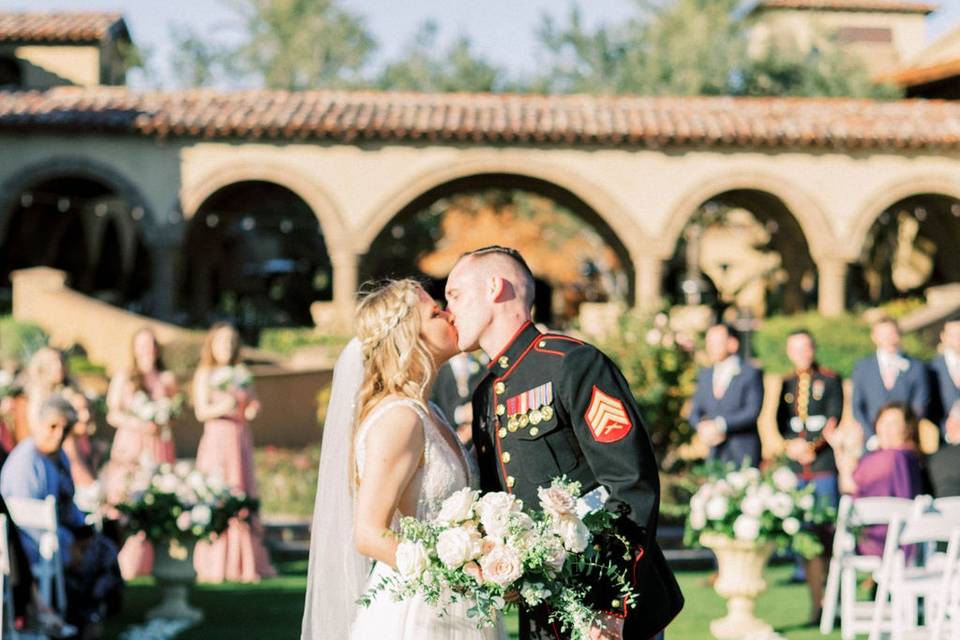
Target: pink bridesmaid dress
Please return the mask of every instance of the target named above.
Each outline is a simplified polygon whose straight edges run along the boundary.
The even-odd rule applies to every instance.
[[[196,468],[204,474],[218,476],[226,485],[251,497],[257,497],[257,492],[253,460],[253,443],[251,431],[243,415],[244,408],[251,399],[250,393],[243,390],[225,391],[213,388],[212,395],[231,393],[236,396],[237,408],[233,414],[206,421],[196,456]],[[244,521],[232,518],[227,530],[212,540],[197,543],[194,553],[194,563],[199,582],[211,583],[234,582],[250,583],[276,575],[262,541],[262,531],[258,518],[252,517]]]
[[[110,451],[110,460],[106,474],[104,491],[108,503],[115,504],[123,499],[129,477],[136,472],[148,457],[153,464],[174,463],[176,459],[175,445],[169,431],[151,429],[150,425],[127,411],[133,401],[136,391],[130,381],[125,381],[114,425],[117,429]],[[142,531],[127,538],[119,553],[118,560],[123,578],[129,580],[136,577],[150,575],[153,564],[153,546]],[[144,381],[149,396],[154,400],[164,398],[169,393],[158,374],[147,375]]]

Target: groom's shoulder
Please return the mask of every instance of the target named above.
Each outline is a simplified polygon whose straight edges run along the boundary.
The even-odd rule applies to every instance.
[[[567,335],[555,333],[545,333],[540,338],[534,347],[536,351],[545,355],[563,358],[575,352],[592,351],[597,350],[592,345],[576,338]]]

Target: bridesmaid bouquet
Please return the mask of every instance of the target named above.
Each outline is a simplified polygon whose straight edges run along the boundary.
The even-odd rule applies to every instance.
[[[150,540],[156,542],[176,540],[183,542],[204,539],[224,531],[232,517],[243,517],[257,508],[257,502],[244,494],[232,491],[217,477],[202,474],[188,463],[179,462],[175,465],[165,464],[138,472],[129,481],[126,500],[117,505],[117,509],[127,518],[129,529],[135,532],[143,531]]]
[[[154,423],[160,430],[160,436],[163,441],[169,441],[172,437],[170,422],[181,414],[184,402],[182,394],[157,399],[153,399],[145,392],[141,390],[136,392],[131,400],[129,408],[130,413],[142,421]]]
[[[253,383],[253,377],[248,368],[243,365],[236,365],[234,366],[222,366],[215,369],[211,374],[211,383],[214,388],[226,392],[249,390]]]
[[[755,468],[745,466],[740,469],[726,468],[721,472],[713,472],[690,499],[690,506],[685,535],[685,544],[695,545],[702,533],[717,533],[733,539],[762,542],[772,541],[780,551],[790,549],[809,559],[823,552],[817,536],[804,525],[817,525],[832,521],[832,510],[817,504],[812,483],[801,489],[796,474],[784,465],[764,474]]]
[[[529,607],[549,606],[550,618],[575,639],[586,638],[591,625],[600,615],[587,604],[591,585],[587,576],[600,570],[614,578],[625,605],[633,606],[634,594],[626,576],[611,565],[600,562],[592,544],[596,536],[617,536],[613,514],[601,509],[578,515],[579,484],[556,478],[549,488],[539,488],[540,512],[524,512],[522,502],[510,494],[499,492],[483,494],[466,487],[444,500],[436,521],[426,522],[407,517],[401,520],[396,561],[397,573],[383,578],[358,601],[361,606],[369,606],[377,594],[387,589],[398,600],[420,596],[443,613],[447,605],[461,601],[469,604],[467,615],[476,619],[478,628],[493,626],[500,611],[521,601]]]

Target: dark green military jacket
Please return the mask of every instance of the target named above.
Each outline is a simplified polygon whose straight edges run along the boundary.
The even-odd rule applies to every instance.
[[[629,610],[601,588],[596,588],[597,607],[626,617],[624,638],[647,639],[665,627],[683,607],[683,597],[656,541],[659,500],[658,469],[651,444],[627,382],[612,361],[594,347],[564,335],[541,334],[531,322],[524,325],[503,352],[490,359],[489,372],[474,394],[473,439],[478,452],[483,491],[508,491],[523,501],[525,509],[540,509],[537,490],[561,475],[581,483],[583,494],[602,486],[609,494],[604,507],[619,516],[620,528],[633,543],[631,572],[639,594],[638,607]]]

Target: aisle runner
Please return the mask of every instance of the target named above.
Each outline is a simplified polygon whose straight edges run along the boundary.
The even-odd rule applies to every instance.
[[[190,621],[180,620],[155,619],[145,624],[131,627],[120,634],[119,640],[170,640],[176,637],[180,633],[194,624]]]

